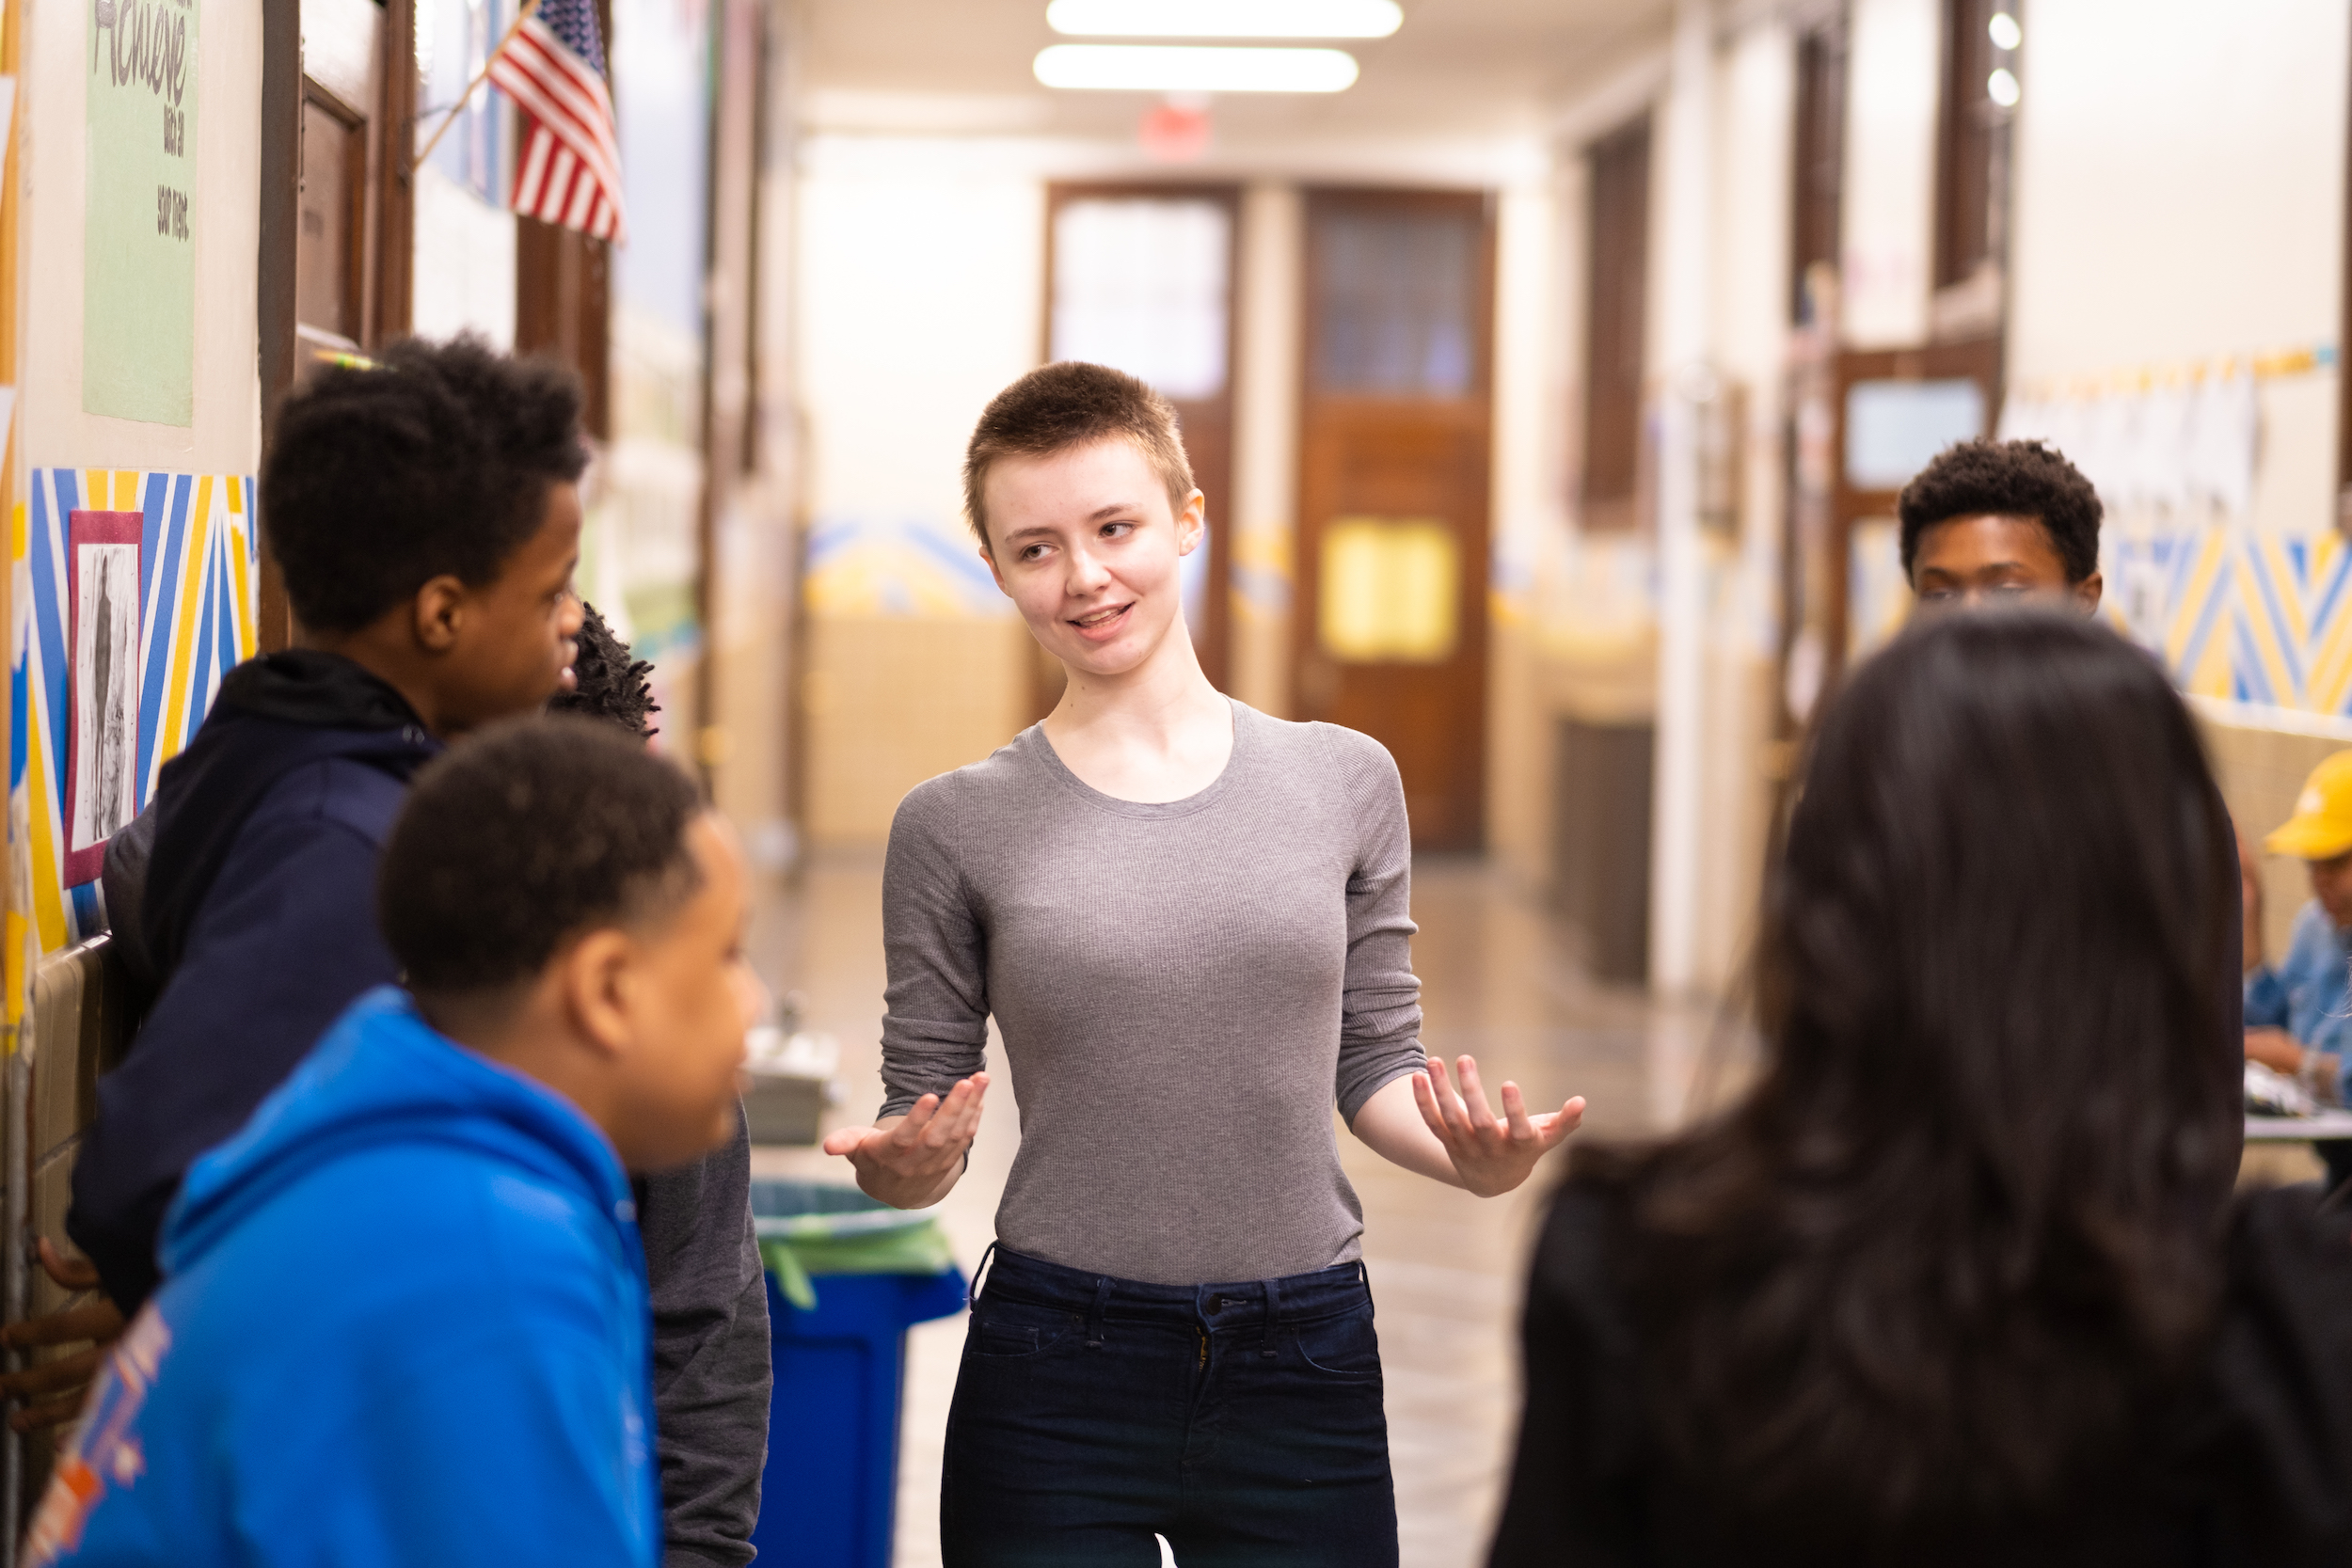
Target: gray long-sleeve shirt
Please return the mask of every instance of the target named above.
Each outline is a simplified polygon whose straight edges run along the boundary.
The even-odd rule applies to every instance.
[[[1232,757],[1214,784],[1186,800],[1156,805],[1114,800],[1076,779],[1035,726],[986,760],[927,782],[909,794],[895,817],[883,882],[888,985],[882,1043],[887,1116],[979,1069],[992,1011],[1004,1039],[1021,1113],[1021,1145],[996,1220],[1008,1248],[1063,1265],[1160,1285],[1239,1282],[1308,1272],[1358,1257],[1361,1208],[1338,1162],[1330,1107],[1350,1118],[1378,1088],[1421,1066],[1419,987],[1409,963],[1409,838],[1400,777],[1384,747],[1345,728],[1275,721],[1235,702]]]

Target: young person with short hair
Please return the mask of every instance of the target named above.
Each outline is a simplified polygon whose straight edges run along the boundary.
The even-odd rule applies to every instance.
[[[113,1354],[31,1529],[29,1562],[182,1568],[311,1564],[654,1568],[663,1538],[651,1450],[646,1285],[627,1175],[691,1162],[736,1136],[745,1032],[765,1000],[741,953],[748,884],[737,849],[689,778],[605,724],[552,716],[494,727],[421,770],[382,855],[380,928],[415,997],[381,986],[356,1003],[237,1136],[195,1163],[171,1211],[161,1243],[166,1276]]]
[[[2352,1220],[2322,1213],[2311,1186],[2236,1199],[2242,1072],[2214,1037],[2223,1011],[2212,966],[2237,952],[2234,844],[2189,713],[2153,661],[2109,632],[2065,613],[1928,617],[1856,670],[1824,713],[1766,894],[1756,982],[1764,1053],[1754,1087],[1720,1117],[1653,1145],[1580,1148],[1536,1247],[1524,1320],[1525,1416],[1491,1568],[2074,1565],[2337,1565],[2352,1560]]]
[[[981,1115],[988,1021],[995,1018],[1020,1091],[1021,1142],[972,1316],[947,1433],[940,1528],[947,1565],[1156,1564],[1155,1533],[1186,1563],[1395,1564],[1397,1539],[1372,1299],[1359,1257],[1360,1208],[1337,1159],[1334,1103],[1357,1137],[1393,1163],[1483,1196],[1516,1188],[1581,1119],[1581,1099],[1539,1116],[1506,1084],[1501,1119],[1489,1110],[1473,1061],[1424,1062],[1408,940],[1409,835],[1398,770],[1378,743],[1341,727],[1274,721],[1216,692],[1201,673],[1181,610],[1180,562],[1204,542],[1203,508],[1167,402],[1133,377],[1100,366],[1061,362],[1025,375],[989,404],[967,448],[964,498],[984,562],[1069,683],[1052,715],[986,760],[917,786],[898,809],[884,874],[886,1101],[877,1125],[829,1136],[868,1193],[904,1208],[936,1203],[957,1181]]]
[[[350,1002],[400,972],[376,926],[373,889],[378,854],[412,775],[452,740],[498,719],[535,712],[568,683],[583,612],[571,588],[582,517],[578,483],[585,463],[578,378],[552,362],[518,359],[466,339],[394,343],[373,367],[321,368],[282,404],[262,474],[260,520],[298,623],[297,645],[230,670],[188,750],[166,766],[140,829],[150,855],[127,905],[128,938],[159,990],[124,1062],[100,1083],[98,1115],[76,1161],[68,1232],[95,1266],[96,1280],[43,1252],[60,1282],[102,1283],[110,1302],[0,1331],[14,1346],[107,1336],[155,1288],[160,1223],[191,1161],[231,1135]],[[672,1563],[730,1568],[750,1561],[769,1413],[769,1337],[763,1279],[748,1210],[748,1144],[740,1139],[684,1175],[693,1212],[664,1201],[654,1237],[656,1399]],[[70,1417],[96,1355],[87,1352],[0,1380],[10,1397],[40,1401],[12,1417],[20,1425]]]
[[[2097,609],[2103,590],[2097,546],[2104,509],[2094,487],[2059,451],[2039,441],[1979,438],[1949,446],[1907,484],[1899,498],[1899,546],[1906,577],[1925,608],[1945,608],[2030,597],[2072,601],[2086,614]]]
[[[2042,604],[2092,618],[2099,611],[2104,582],[2098,564],[2103,506],[2094,485],[2057,449],[2038,440],[1980,438],[1950,445],[1907,483],[1899,499],[1901,558],[1921,612],[1934,613]],[[2254,1049],[2243,1022],[2249,1002],[2242,964],[2233,951],[2217,974],[2217,1029],[2233,1055],[2244,1040],[2250,1055]],[[2216,804],[2227,814],[2217,788]]]
[[[2296,913],[2287,953],[2274,965],[2266,959],[2262,942],[2262,909],[2258,867],[2249,862],[2242,883],[2247,895],[2244,1011],[2246,1056],[2299,1081],[2320,1101],[2340,1104],[2352,1101],[2352,752],[2339,752],[2322,760],[2309,777],[2291,817],[2265,838],[2266,850],[2304,861],[2313,896]],[[2312,1145],[2327,1165],[2331,1187],[2352,1181],[2352,1140],[2323,1140]]]

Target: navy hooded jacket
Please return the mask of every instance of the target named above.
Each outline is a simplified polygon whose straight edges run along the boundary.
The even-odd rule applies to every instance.
[[[628,1183],[609,1141],[577,1108],[540,1084],[437,1035],[396,989],[385,988],[360,1000],[236,1138],[195,1164],[165,1229],[166,1282],[115,1352],[32,1528],[27,1561],[126,1568],[301,1564],[653,1568],[660,1529],[648,1431],[647,1295]]]
[[[98,1113],[74,1168],[68,1234],[97,1266],[107,1292],[129,1316],[154,1288],[157,1229],[183,1173],[198,1155],[230,1137],[358,994],[397,978],[397,967],[376,930],[373,892],[378,855],[415,770],[441,750],[397,690],[348,659],[313,650],[292,650],[246,661],[230,671],[193,743],[164,768],[152,803],[153,848],[129,942],[131,967],[162,988],[124,1062],[98,1084]]]

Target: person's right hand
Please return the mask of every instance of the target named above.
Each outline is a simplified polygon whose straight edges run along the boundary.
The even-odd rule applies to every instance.
[[[827,1136],[822,1146],[826,1152],[850,1159],[862,1191],[898,1209],[925,1208],[943,1199],[958,1180],[978,1126],[988,1076],[980,1071],[956,1084],[945,1099],[927,1093],[902,1117],[886,1118],[870,1128],[844,1128]]]
[[[87,1342],[87,1348],[56,1360],[0,1375],[0,1397],[23,1406],[9,1414],[8,1426],[19,1433],[59,1425],[75,1418],[104,1354],[124,1331],[125,1323],[114,1301],[102,1294],[76,1307],[0,1327],[0,1348],[21,1351],[36,1347]],[[86,1259],[66,1260],[45,1236],[36,1243],[40,1265],[53,1281],[66,1290],[78,1291],[95,1289],[100,1283],[96,1268]]]
[[[2303,1049],[2286,1030],[2274,1027],[2260,1026],[2247,1029],[2245,1035],[2245,1053],[2247,1057],[2288,1077],[2295,1077],[2302,1066]]]

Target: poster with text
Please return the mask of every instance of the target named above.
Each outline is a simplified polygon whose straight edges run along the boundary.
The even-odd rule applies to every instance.
[[[84,0],[90,16],[87,111],[83,408],[90,413],[185,428],[193,423],[198,8],[193,0]]]

